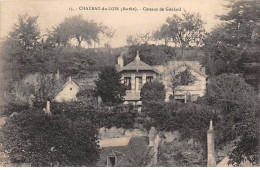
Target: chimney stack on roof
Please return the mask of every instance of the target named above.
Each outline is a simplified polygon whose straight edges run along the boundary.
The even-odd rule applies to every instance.
[[[207,132],[207,153],[208,157],[207,164],[208,167],[216,167],[215,154],[214,139],[214,133],[212,120],[210,120],[210,124],[209,129]]]
[[[122,53],[118,58],[118,64],[120,68],[123,68],[124,64],[124,61]]]
[[[137,54],[135,59],[136,61],[140,61],[139,52],[139,50],[137,50]]]
[[[59,69],[57,69],[56,78],[58,81],[60,78],[60,74]]]

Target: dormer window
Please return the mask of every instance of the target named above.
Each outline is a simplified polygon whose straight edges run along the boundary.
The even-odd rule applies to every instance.
[[[107,167],[115,167],[116,163],[116,157],[114,156],[108,156],[107,159]]]

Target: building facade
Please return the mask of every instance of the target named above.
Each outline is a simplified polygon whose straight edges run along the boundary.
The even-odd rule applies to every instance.
[[[155,80],[163,83],[165,87],[166,91],[166,96],[165,101],[167,102],[171,100],[171,97],[182,102],[186,102],[189,97],[191,101],[195,101],[198,97],[202,97],[204,95],[206,88],[207,77],[205,73],[205,69],[202,67],[198,61],[171,61],[164,65],[157,65],[151,66],[140,60],[139,52],[137,50],[137,54],[135,60],[124,66],[123,56],[118,56],[118,70],[122,76],[122,83],[127,86],[126,96],[124,98],[125,102],[123,103],[127,104],[131,103],[137,105],[141,105],[140,97],[140,93],[141,89],[146,82],[151,82]],[[173,93],[172,82],[175,76],[179,74],[187,69],[194,78],[194,82],[190,84],[186,85],[180,85],[174,88],[174,95]]]

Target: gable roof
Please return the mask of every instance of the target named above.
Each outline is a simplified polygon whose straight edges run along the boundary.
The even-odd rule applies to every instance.
[[[131,62],[119,70],[120,72],[125,71],[140,71],[138,70],[147,71],[152,71],[156,73],[161,74],[160,71],[159,71],[155,68],[151,66],[140,60],[139,54],[138,50],[137,53],[135,60]]]
[[[144,157],[150,152],[153,147],[149,146],[149,137],[147,136],[133,136],[135,137],[131,137],[127,146],[117,146],[105,147],[101,148],[100,156],[100,160],[99,161],[97,164],[97,166],[106,166],[107,156],[117,156],[118,159],[117,166],[137,166]]]
[[[68,84],[71,84],[77,87],[78,89],[81,88],[80,86],[75,83],[75,82],[71,80],[71,77],[69,77],[67,81],[62,87],[62,89],[61,87],[55,95],[54,94],[54,98],[55,100],[56,96],[58,96]]]
[[[202,67],[198,61],[170,61],[169,63],[168,61],[167,67],[166,65],[164,71],[162,75],[165,76],[166,76],[173,72],[174,71],[176,71],[182,67],[185,66],[190,69],[194,71],[202,76],[207,77],[207,76],[204,71],[201,70],[201,66]]]

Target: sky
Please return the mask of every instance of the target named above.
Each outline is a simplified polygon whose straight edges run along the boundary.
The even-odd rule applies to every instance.
[[[42,34],[46,34],[46,29],[52,29],[52,27],[56,26],[63,21],[65,17],[68,17],[81,14],[84,18],[100,22],[112,28],[115,32],[114,36],[110,41],[110,45],[113,47],[120,47],[126,45],[126,39],[128,35],[134,35],[152,31],[158,29],[160,25],[164,23],[167,17],[170,17],[174,14],[180,15],[183,10],[190,12],[197,13],[201,15],[202,20],[206,22],[205,27],[207,31],[211,30],[220,22],[216,15],[224,14],[227,12],[224,6],[225,0],[105,0],[61,0],[1,0],[0,13],[0,38],[6,37],[11,30],[13,26],[17,21],[18,15],[27,13],[31,16],[39,15],[38,22]],[[95,9],[102,8],[116,7],[120,11],[110,10],[105,11],[101,10],[81,10],[84,8],[88,8],[90,7]],[[144,8],[158,8],[158,10],[163,7],[164,11],[145,11]],[[136,8],[138,11],[121,11],[122,7],[127,8]],[[166,8],[172,8],[181,9],[181,11],[166,11]]]

